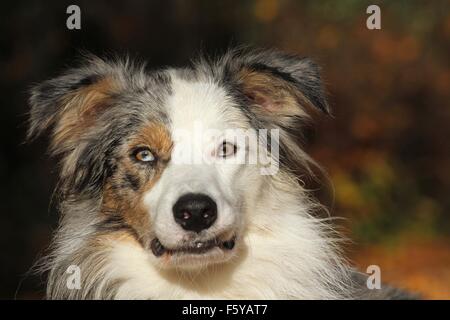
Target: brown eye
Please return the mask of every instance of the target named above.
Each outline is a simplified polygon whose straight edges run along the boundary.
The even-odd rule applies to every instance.
[[[226,158],[232,156],[237,152],[237,148],[234,144],[224,141],[219,147],[217,151],[217,156],[224,158]]]
[[[134,156],[137,161],[144,162],[151,162],[155,160],[155,158],[151,151],[147,148],[139,148],[134,152]]]

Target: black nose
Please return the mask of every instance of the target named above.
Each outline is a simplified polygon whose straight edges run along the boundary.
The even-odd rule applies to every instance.
[[[189,193],[180,197],[175,204],[173,208],[173,212],[175,220],[184,230],[199,232],[210,227],[215,221],[217,217],[217,205],[209,196],[202,194],[197,194]]]

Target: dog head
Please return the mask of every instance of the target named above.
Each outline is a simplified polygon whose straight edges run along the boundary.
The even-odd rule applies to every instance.
[[[73,205],[85,201],[92,201],[97,207],[77,215],[74,219],[95,227],[95,234],[127,232],[147,251],[152,262],[161,267],[197,268],[211,264],[224,262],[237,255],[243,233],[251,225],[257,223],[252,215],[253,209],[257,204],[259,191],[267,186],[267,181],[283,172],[290,172],[308,160],[298,145],[298,137],[301,132],[301,120],[307,118],[307,108],[328,112],[317,67],[311,60],[273,51],[256,51],[234,50],[214,61],[201,59],[188,68],[150,71],[126,61],[107,61],[90,56],[83,66],[68,71],[63,75],[35,87],[32,92],[29,137],[32,138],[51,128],[51,151],[61,157],[61,192],[64,201]]]

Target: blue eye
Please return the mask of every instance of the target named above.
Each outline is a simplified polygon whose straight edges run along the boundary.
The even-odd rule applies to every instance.
[[[134,152],[134,156],[137,161],[144,162],[151,162],[155,160],[155,158],[151,151],[147,148],[140,148]]]

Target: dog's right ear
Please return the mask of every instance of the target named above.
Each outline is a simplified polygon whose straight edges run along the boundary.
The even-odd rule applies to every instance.
[[[66,152],[95,121],[98,116],[108,105],[109,99],[123,88],[123,76],[119,67],[91,55],[81,67],[68,70],[65,74],[37,85],[32,89],[29,101],[31,108],[29,119],[28,140],[32,140],[48,129],[52,128],[51,137],[52,150],[56,153]]]

